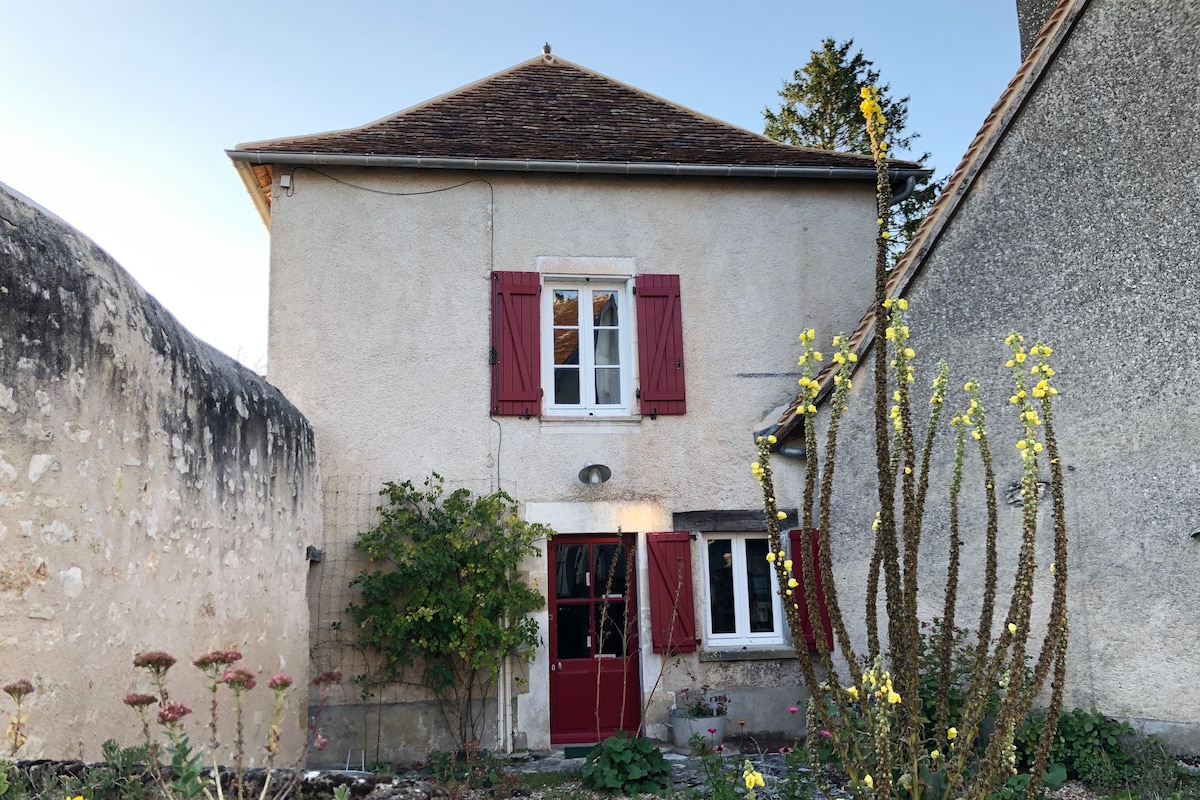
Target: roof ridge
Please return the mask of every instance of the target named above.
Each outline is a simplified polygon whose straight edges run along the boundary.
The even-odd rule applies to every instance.
[[[889,298],[903,296],[944,230],[1009,127],[1037,85],[1090,0],[1059,0],[1039,32],[1030,50],[988,114],[947,183],[887,279],[886,293]],[[863,356],[873,343],[876,308],[873,300],[848,341],[850,349],[859,356],[857,363],[865,363]],[[798,395],[779,418],[777,434],[781,442],[803,425],[803,417],[796,414],[800,399]],[[823,400],[831,392],[836,371],[831,362],[817,376],[819,398]]]
[[[539,55],[362,125],[297,136],[257,140],[236,145],[229,156],[243,152],[335,152],[339,154],[497,158],[501,161],[528,160],[530,152],[543,150],[560,121],[567,122],[557,147],[549,149],[544,161],[623,161],[618,151],[626,146],[637,154],[629,162],[754,164],[758,166],[829,166],[872,169],[871,157],[857,152],[833,151],[787,144],[689,107],[555,55]],[[447,136],[436,141],[438,128],[457,118],[459,123],[477,109],[487,120],[476,137]],[[895,160],[895,168],[919,168],[917,161]],[[565,71],[557,76],[531,71],[543,66]],[[580,124],[581,113],[595,114],[586,127]],[[548,119],[554,109],[562,109],[563,118]]]

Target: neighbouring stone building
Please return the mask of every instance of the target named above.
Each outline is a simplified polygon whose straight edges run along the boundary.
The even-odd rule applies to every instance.
[[[1192,400],[1200,393],[1200,286],[1196,281],[1200,180],[1194,161],[1195,131],[1200,130],[1200,49],[1200,5],[1181,1],[1064,0],[1052,6],[1032,0],[1022,4],[1022,31],[1041,31],[1022,45],[1028,55],[978,134],[910,249],[891,276],[891,292],[909,298],[913,344],[920,360],[915,386],[928,388],[937,358],[949,361],[953,387],[978,377],[985,389],[1001,498],[1001,533],[1010,545],[1020,532],[1021,510],[1010,488],[1022,466],[1014,445],[1020,430],[1008,400],[1013,391],[1004,339],[1013,329],[1052,346],[1058,396],[1055,426],[1063,455],[1070,550],[1070,643],[1066,702],[1132,721],[1182,750],[1200,752],[1200,688],[1190,672],[1200,634],[1194,599],[1200,591],[1200,516],[1194,499],[1200,494],[1200,420]],[[832,535],[839,592],[852,599],[862,596],[876,492],[871,413],[871,360],[862,358],[836,467],[843,478]],[[924,617],[940,614],[946,557],[947,508],[944,495],[930,508],[922,569]],[[979,514],[965,532],[964,577],[959,597],[962,620],[977,620],[982,543]],[[1050,589],[1048,548],[1040,553],[1036,615],[1044,617]],[[983,482],[976,466],[967,474],[968,502],[980,507]],[[950,465],[947,457],[936,465],[932,486],[946,490]],[[786,416],[779,435],[795,435],[800,423]],[[870,314],[853,340],[865,350]]]
[[[208,691],[190,660],[209,650],[237,648],[262,685],[275,673],[287,671],[298,681],[289,698],[282,759],[299,757],[305,738],[308,663],[307,546],[320,542],[321,502],[313,432],[305,419],[277,390],[236,362],[193,337],[102,250],[62,221],[0,184],[0,685],[24,677],[36,687],[26,701],[28,741],[18,756],[99,759],[99,744],[110,738],[128,747],[142,737],[137,717],[121,703],[125,693],[150,689],[146,674],[131,665],[136,652],[166,650],[180,661],[171,673],[172,699],[187,703],[206,719]],[[249,750],[258,761],[270,708],[268,690],[259,688],[247,703]]]

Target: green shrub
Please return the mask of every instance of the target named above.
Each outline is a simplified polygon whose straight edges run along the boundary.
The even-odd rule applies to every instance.
[[[1077,779],[1090,786],[1105,787],[1123,787],[1137,776],[1137,766],[1123,743],[1135,733],[1127,723],[1107,718],[1094,708],[1087,710],[1076,708],[1061,715],[1050,753],[1049,763],[1063,765],[1069,778]],[[1039,710],[1031,713],[1017,732],[1014,741],[1019,759],[1027,767],[1032,760],[1044,721],[1044,712]]]
[[[632,796],[639,793],[659,793],[671,788],[672,783],[670,766],[656,746],[650,740],[640,737],[632,738],[622,730],[616,735],[607,738],[589,752],[582,775],[583,786],[591,790]]]
[[[1030,777],[1029,773],[1019,773],[1011,776],[997,787],[996,791],[990,793],[987,800],[1020,800],[1023,796],[1029,783]],[[1055,764],[1043,774],[1042,783],[1045,789],[1052,792],[1059,791],[1067,777],[1065,768],[1060,764]]]
[[[553,534],[552,529],[520,519],[517,502],[502,491],[478,498],[464,488],[445,493],[442,477],[434,472],[421,489],[409,481],[385,484],[379,525],[359,535],[354,546],[372,562],[350,584],[362,591],[359,601],[346,607],[355,624],[354,644],[377,657],[374,670],[358,676],[365,699],[381,685],[412,680],[405,670],[419,669],[421,682],[435,693],[460,748],[479,738],[485,725],[484,712],[494,694],[502,662],[514,654],[529,659],[540,641],[537,623],[529,614],[545,605],[541,594],[518,576],[523,559],[541,554],[534,543]]]

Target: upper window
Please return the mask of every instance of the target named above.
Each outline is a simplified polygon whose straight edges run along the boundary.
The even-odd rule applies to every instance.
[[[783,615],[774,572],[766,557],[770,548],[765,534],[704,534],[703,545],[706,596],[705,625],[706,642],[711,646],[758,646],[783,644]]]
[[[582,278],[558,279],[546,277],[542,292],[543,314],[542,374],[546,404],[545,414],[630,415],[632,408],[632,319],[627,282]]]
[[[617,267],[632,270],[632,259],[539,259],[539,266],[552,272],[492,272],[491,345],[488,359],[492,369],[490,414],[529,418],[545,414],[562,417],[633,416],[636,412],[655,420],[661,415],[686,414],[684,348],[679,274],[644,274],[631,278]]]

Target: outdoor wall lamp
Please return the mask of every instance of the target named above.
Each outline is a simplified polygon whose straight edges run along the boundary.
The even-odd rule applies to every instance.
[[[578,478],[581,483],[589,485],[598,485],[606,482],[610,479],[612,474],[611,470],[608,466],[601,464],[589,464],[581,469],[578,474]]]

